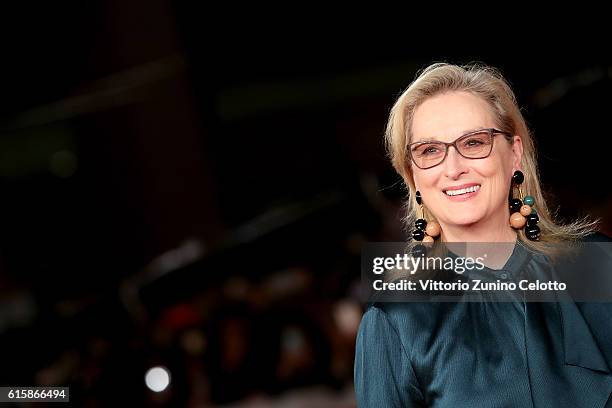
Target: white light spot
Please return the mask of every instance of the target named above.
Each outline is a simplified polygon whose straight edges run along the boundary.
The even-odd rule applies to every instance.
[[[167,369],[163,367],[158,366],[150,369],[146,372],[145,377],[145,382],[148,388],[155,392],[160,392],[166,389],[170,382],[170,375]]]

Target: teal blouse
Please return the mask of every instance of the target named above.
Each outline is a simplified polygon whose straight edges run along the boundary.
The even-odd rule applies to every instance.
[[[612,303],[530,302],[516,299],[509,302],[469,302],[371,303],[362,319],[357,336],[354,372],[357,407],[612,407]],[[486,280],[516,280],[522,270],[541,268],[544,257],[531,253],[518,242],[509,260],[501,270],[484,269],[480,278]]]

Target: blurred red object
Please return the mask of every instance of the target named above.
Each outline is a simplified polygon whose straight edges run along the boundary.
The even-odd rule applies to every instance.
[[[198,312],[191,305],[183,303],[173,306],[162,313],[160,320],[161,325],[172,330],[179,330],[197,325],[201,322],[202,318]]]

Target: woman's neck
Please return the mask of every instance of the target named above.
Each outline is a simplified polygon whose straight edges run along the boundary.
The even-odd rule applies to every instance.
[[[502,268],[506,263],[513,252],[514,247],[518,239],[516,231],[499,220],[494,222],[482,223],[477,223],[467,226],[450,226],[442,227],[442,231],[441,240],[449,243],[469,243],[462,248],[464,256],[475,258],[479,257],[483,259],[483,263],[489,268],[496,270]]]
[[[501,222],[498,220],[489,219],[488,222],[480,222],[468,225],[455,226],[449,225],[442,225],[441,241],[447,242],[516,242],[517,235],[508,222]]]

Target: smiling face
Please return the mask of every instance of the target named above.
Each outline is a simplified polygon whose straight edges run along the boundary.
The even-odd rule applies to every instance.
[[[486,224],[508,226],[508,193],[513,172],[520,168],[522,149],[520,136],[512,136],[513,145],[509,143],[504,135],[499,134],[493,137],[493,147],[490,155],[482,159],[469,159],[461,156],[454,147],[449,147],[445,160],[437,166],[427,169],[420,169],[412,163],[411,166],[416,189],[421,192],[423,204],[436,218],[444,231],[458,230],[478,224]],[[470,93],[453,91],[434,96],[424,101],[414,113],[411,131],[413,136],[410,142],[433,141],[452,142],[462,135],[475,130],[489,128],[499,128],[489,106],[483,99]]]

